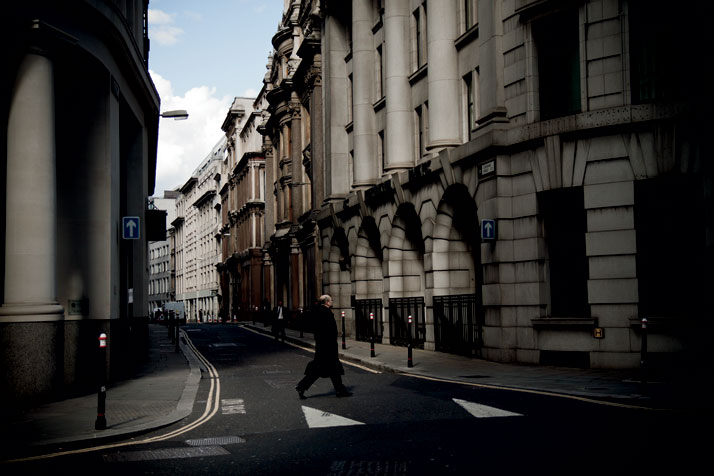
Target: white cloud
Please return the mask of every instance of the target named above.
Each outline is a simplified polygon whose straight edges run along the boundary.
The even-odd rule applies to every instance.
[[[170,81],[150,69],[150,73],[161,99],[161,110],[186,109],[189,113],[189,118],[183,122],[170,119],[160,119],[158,145],[155,196],[162,196],[164,190],[170,190],[184,184],[198,166],[212,150],[223,134],[221,127],[233,99],[232,97],[226,96],[219,98],[215,96],[215,89],[204,86],[193,87],[182,96],[175,96]]]
[[[151,39],[156,41],[162,45],[172,45],[178,43],[178,37],[184,33],[182,29],[174,25],[174,15],[155,9],[148,9],[149,26]]]

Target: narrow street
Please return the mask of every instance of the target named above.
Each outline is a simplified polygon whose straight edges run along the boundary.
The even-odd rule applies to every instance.
[[[197,350],[208,361],[190,418],[157,432],[137,437],[126,447],[122,442],[89,452],[4,466],[16,473],[36,474],[87,467],[105,474],[304,474],[327,475],[476,474],[484,472],[504,474],[572,474],[572,468],[589,459],[589,474],[694,474],[706,443],[694,430],[707,428],[706,420],[688,414],[619,408],[525,392],[495,390],[426,380],[345,365],[345,383],[354,396],[336,399],[329,379],[321,379],[305,393],[308,398],[300,401],[294,388],[312,357],[311,353],[237,326],[185,326],[184,331]]]

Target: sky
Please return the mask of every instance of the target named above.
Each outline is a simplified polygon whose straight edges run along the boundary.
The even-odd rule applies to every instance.
[[[149,64],[150,74],[161,99],[161,111],[184,109],[190,114],[188,120],[161,119],[159,127],[155,196],[163,196],[163,192],[183,185],[224,134],[221,127],[234,97],[255,97],[262,87],[268,61],[273,49],[271,41],[282,18],[283,0],[151,0],[149,4],[149,35],[150,41]]]

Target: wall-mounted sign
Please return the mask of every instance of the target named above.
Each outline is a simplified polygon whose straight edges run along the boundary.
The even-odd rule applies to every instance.
[[[490,176],[495,174],[496,168],[496,163],[495,159],[483,163],[479,165],[478,169],[479,177],[482,178]]]
[[[481,240],[495,240],[496,236],[496,221],[493,219],[481,219]]]
[[[140,239],[140,221],[139,217],[135,216],[128,216],[122,218],[122,235],[123,239]]]
[[[603,339],[604,337],[604,329],[602,328],[594,328],[593,331],[593,337],[597,339]]]

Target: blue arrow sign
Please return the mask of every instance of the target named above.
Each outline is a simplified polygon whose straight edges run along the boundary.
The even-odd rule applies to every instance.
[[[139,217],[133,216],[128,216],[122,218],[123,234],[123,239],[140,239],[140,221]]]
[[[496,236],[496,224],[495,220],[491,219],[481,219],[481,240],[495,240]]]

